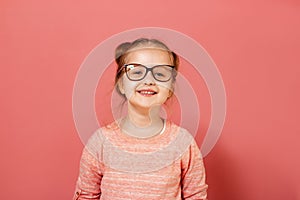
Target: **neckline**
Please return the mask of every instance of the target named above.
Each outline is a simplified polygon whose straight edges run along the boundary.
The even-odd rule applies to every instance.
[[[125,139],[127,141],[131,141],[136,142],[134,141],[143,142],[150,142],[162,139],[163,138],[168,137],[171,131],[170,130],[171,123],[168,120],[164,119],[163,118],[164,125],[162,130],[157,134],[150,137],[135,137],[135,136],[124,133],[121,129],[120,124],[121,119],[117,119],[113,124],[113,126],[112,126],[115,132],[121,139]]]

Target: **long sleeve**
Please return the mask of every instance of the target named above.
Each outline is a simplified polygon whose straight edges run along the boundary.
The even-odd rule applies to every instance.
[[[100,141],[96,134],[94,134],[89,140],[83,151],[80,162],[79,176],[76,185],[76,190],[74,195],[73,200],[84,200],[88,199],[99,200],[101,192],[100,188],[102,176],[101,168],[102,168],[101,163],[99,160],[99,147],[102,145],[99,145]]]
[[[184,200],[207,200],[207,187],[208,187],[205,181],[206,178],[204,165],[202,157],[199,149],[195,141],[193,139],[193,141],[186,153],[183,155],[182,160],[182,175],[181,179],[182,191],[182,196]]]

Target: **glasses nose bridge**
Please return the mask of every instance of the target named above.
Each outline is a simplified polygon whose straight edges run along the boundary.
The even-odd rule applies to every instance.
[[[151,76],[151,80],[154,81],[156,80],[153,73],[153,67],[148,67],[144,66],[146,70],[143,80],[144,78],[145,80],[149,78],[147,78],[149,73],[150,71],[151,73],[150,72]]]

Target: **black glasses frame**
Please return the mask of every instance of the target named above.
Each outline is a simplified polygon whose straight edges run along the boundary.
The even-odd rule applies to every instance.
[[[149,71],[150,71],[155,80],[159,81],[160,82],[165,82],[169,81],[172,77],[173,76],[175,75],[174,70],[175,66],[171,65],[161,64],[163,65],[156,65],[150,68],[138,63],[130,63],[128,64],[124,64],[122,68],[118,71],[124,70],[122,69],[125,69],[125,72],[128,79],[132,81],[139,81],[144,79],[147,75]],[[157,68],[155,67],[160,67],[162,66],[166,66],[172,68],[172,74],[168,80],[163,80],[165,81],[159,80],[155,77],[155,76],[153,72],[153,69]],[[146,70],[145,74],[142,78],[138,79],[131,79],[127,73],[127,71],[130,71],[126,69],[128,68],[127,67],[131,65],[134,65],[144,67]]]

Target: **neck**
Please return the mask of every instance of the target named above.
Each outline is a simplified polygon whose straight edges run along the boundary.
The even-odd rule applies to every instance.
[[[153,136],[158,134],[163,130],[164,124],[164,123],[159,114],[160,112],[160,106],[150,107],[152,108],[146,109],[135,109],[132,105],[128,104],[128,115],[123,119],[122,126],[122,130],[126,133],[133,136],[138,137],[145,138]]]
[[[141,128],[145,128],[152,125],[158,123],[156,122],[161,122],[161,118],[159,114],[160,112],[160,106],[157,106],[145,109],[137,109],[133,107],[133,106],[129,104],[128,107],[128,113],[127,118],[136,126]]]

